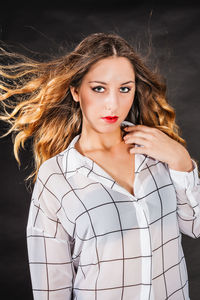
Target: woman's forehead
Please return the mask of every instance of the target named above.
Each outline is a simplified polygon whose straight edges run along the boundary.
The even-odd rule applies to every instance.
[[[124,77],[126,77],[128,82],[131,78],[134,79],[134,74],[135,74],[133,66],[129,60],[127,58],[123,57],[117,57],[111,58],[113,57],[109,58],[102,59],[92,65],[88,71],[85,75],[85,79],[89,80],[104,81],[103,79],[110,78],[117,78],[120,80],[118,81],[124,80]]]

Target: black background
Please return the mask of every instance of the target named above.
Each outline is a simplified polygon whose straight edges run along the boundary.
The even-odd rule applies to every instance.
[[[22,52],[26,52],[25,48],[39,53],[43,56],[62,53],[65,48],[72,48],[90,33],[99,32],[111,32],[119,34],[133,44],[143,55],[147,54],[148,44],[152,42],[151,62],[158,66],[161,74],[166,78],[168,89],[168,100],[175,108],[177,116],[177,122],[182,130],[182,135],[186,139],[191,156],[199,162],[200,158],[200,131],[199,127],[200,109],[199,92],[200,78],[200,5],[196,4],[191,1],[174,3],[159,3],[155,1],[103,1],[99,2],[91,1],[73,1],[73,3],[59,2],[50,3],[41,1],[37,5],[29,2],[27,5],[18,3],[4,3],[4,8],[0,10],[0,40],[6,42]],[[0,299],[32,299],[31,287],[28,263],[25,233],[31,194],[25,185],[24,179],[31,172],[32,156],[27,142],[25,151],[21,153],[22,165],[19,170],[13,154],[11,136],[0,140],[1,167],[0,178],[1,189],[0,226],[1,231],[0,236],[0,286]],[[183,246],[188,269],[190,294],[191,300],[200,300],[200,239],[193,239],[183,235]]]

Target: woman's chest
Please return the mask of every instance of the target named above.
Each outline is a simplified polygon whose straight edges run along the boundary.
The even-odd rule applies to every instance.
[[[118,184],[127,190],[130,194],[134,195],[134,191],[133,186],[134,188],[135,168],[135,158],[134,154],[130,154],[125,148],[122,153],[115,156],[111,154],[101,153],[97,153],[93,155],[87,156],[91,159],[110,175]]]
[[[118,231],[124,228],[139,228],[148,225],[141,223],[142,219],[147,221],[149,225],[156,223],[164,217],[168,218],[171,223],[170,216],[175,216],[176,212],[176,194],[172,183],[166,173],[162,173],[157,165],[142,166],[144,167],[138,172],[136,172],[135,181],[135,189],[136,195],[134,198],[124,193],[122,189],[120,193],[115,185],[109,183],[109,181],[103,181],[100,173],[96,173],[96,170],[87,170],[87,176],[82,169],[74,176],[67,178],[71,188],[71,192],[66,194],[63,198],[62,205],[67,215],[66,223],[76,224],[77,235],[83,239],[90,236],[94,232],[99,235],[106,234],[111,231]]]

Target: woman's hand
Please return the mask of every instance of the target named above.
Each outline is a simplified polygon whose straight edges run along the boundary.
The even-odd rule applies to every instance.
[[[168,164],[168,167],[175,170],[188,172],[193,170],[193,164],[190,156],[188,152],[185,147],[178,142],[171,138],[160,130],[158,129],[142,125],[138,125],[134,126],[129,126],[124,129],[128,133],[124,136],[124,140],[126,144],[137,144],[142,147],[134,147],[130,149],[130,153],[138,153],[145,154],[153,158]]]

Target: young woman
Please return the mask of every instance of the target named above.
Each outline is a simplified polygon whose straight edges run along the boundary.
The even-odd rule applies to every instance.
[[[175,112],[167,102],[165,84],[161,78],[147,67],[129,43],[116,34],[95,33],[88,36],[79,43],[73,51],[60,58],[47,62],[38,62],[16,54],[2,53],[10,59],[17,59],[17,63],[13,65],[1,66],[1,76],[5,79],[1,84],[1,98],[5,111],[1,119],[10,123],[11,127],[7,134],[15,131],[14,152],[19,163],[18,150],[29,137],[33,137],[33,150],[35,161],[35,169],[31,175],[34,179],[34,186],[27,227],[28,252],[34,299],[123,300],[136,300],[189,299],[187,270],[181,243],[182,232],[196,239],[200,235],[199,180],[196,162],[191,158],[179,133],[175,120]]]

